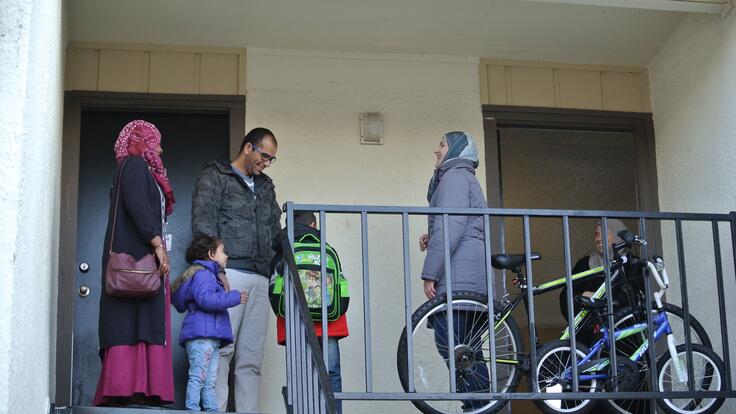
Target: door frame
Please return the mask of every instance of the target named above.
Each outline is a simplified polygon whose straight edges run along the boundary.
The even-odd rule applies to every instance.
[[[485,150],[487,197],[488,206],[494,208],[503,208],[502,201],[499,128],[560,129],[605,132],[621,132],[633,134],[636,159],[636,195],[638,210],[655,212],[659,211],[655,140],[652,113],[645,113],[536,107],[495,105],[482,105]],[[650,251],[661,251],[661,224],[657,221],[649,221],[647,225],[647,235]],[[504,236],[504,225],[493,226],[492,238],[496,246],[501,246],[501,251],[505,253]],[[505,292],[505,277],[503,287]]]
[[[492,187],[488,185],[488,207],[502,207],[502,195],[500,185],[499,137],[498,129],[506,128],[558,129],[633,133],[636,154],[637,202],[641,211],[659,211],[654,130],[651,113],[618,112],[612,111],[506,106],[498,105],[483,105],[482,110],[484,125],[487,184],[496,184]]]
[[[59,275],[57,296],[55,402],[56,406],[70,406],[72,401],[74,302],[77,288],[75,283],[76,273],[77,212],[78,194],[80,141],[82,112],[86,110],[105,111],[125,111],[166,113],[225,114],[229,115],[229,145],[231,157],[236,154],[245,134],[245,95],[195,95],[66,91],[64,98],[61,186],[60,193]]]

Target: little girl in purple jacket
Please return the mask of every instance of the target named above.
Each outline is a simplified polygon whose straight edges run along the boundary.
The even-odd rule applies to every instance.
[[[227,290],[219,275],[226,265],[228,257],[220,240],[211,236],[202,235],[192,241],[186,252],[186,260],[190,265],[172,287],[172,303],[179,312],[188,312],[182,324],[179,342],[188,350],[189,367],[185,406],[189,410],[200,411],[200,402],[205,411],[217,411],[218,407],[215,391],[219,358],[218,354],[219,348],[233,341],[232,330],[227,309],[245,303],[248,297],[247,291]]]

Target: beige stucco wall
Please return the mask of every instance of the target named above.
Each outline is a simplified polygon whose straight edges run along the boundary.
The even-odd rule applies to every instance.
[[[59,193],[60,172],[63,58],[62,7],[61,2],[41,0],[18,0],[4,3],[0,19],[0,92],[0,140],[4,149],[0,154],[0,255],[0,371],[0,413],[21,412],[39,414],[48,412],[50,398],[53,394],[54,334],[56,311]]]
[[[656,151],[660,206],[663,211],[721,212],[736,210],[736,193],[734,189],[736,173],[734,136],[736,129],[736,14],[732,11],[728,17],[691,15],[686,18],[650,66],[654,122],[656,131]],[[683,230],[688,291],[693,314],[704,323],[719,353],[721,344],[712,236],[710,223],[698,224],[686,223]],[[728,226],[721,226],[721,236],[726,304],[732,306],[736,297],[734,282],[733,254]],[[676,250],[674,226],[669,223],[663,230],[665,258],[674,258]],[[678,264],[672,260],[667,262],[675,281],[669,300],[678,302],[680,293]],[[732,311],[727,319],[729,324],[731,356],[736,352],[736,337],[733,333],[736,320]],[[736,406],[731,402],[724,412],[736,412]]]
[[[263,125],[272,129],[279,140],[278,162],[269,171],[276,184],[279,201],[292,200],[303,203],[425,205],[427,184],[433,169],[433,153],[443,132],[461,129],[478,138],[479,150],[483,153],[482,126],[477,79],[478,61],[471,58],[346,54],[258,49],[248,49],[247,129]],[[400,217],[370,218],[370,256],[374,374],[374,391],[396,391],[400,389],[395,366],[396,348],[403,323],[403,282]],[[328,216],[327,237],[341,255],[345,272],[351,283],[351,307],[347,315],[352,335],[341,342],[344,391],[364,391],[361,279],[359,217]],[[266,412],[280,412],[283,408],[281,389],[285,377],[283,348],[275,346],[275,326],[272,322],[266,348],[261,409]],[[379,146],[359,144],[359,112],[378,111],[384,115],[384,144]],[[421,258],[415,241],[426,226],[424,219],[411,219],[412,272],[414,307],[422,302],[419,276]],[[367,413],[380,409],[386,412],[416,412],[409,403],[360,404],[347,403],[346,412]],[[484,172],[481,167],[478,174],[481,183],[485,183]]]

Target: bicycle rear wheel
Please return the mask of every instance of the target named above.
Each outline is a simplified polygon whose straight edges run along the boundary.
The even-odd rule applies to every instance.
[[[571,368],[572,364],[576,364],[578,360],[582,360],[589,352],[588,348],[582,344],[576,344],[575,358],[567,340],[557,340],[546,344],[538,349],[537,373],[536,378],[530,378],[532,386],[537,385],[540,393],[548,394],[551,399],[539,400],[534,400],[535,405],[543,412],[547,414],[584,414],[590,412],[597,404],[596,400],[587,399],[583,400],[566,398],[565,394],[573,391]],[[578,392],[588,392],[593,393],[599,390],[601,381],[596,379],[585,380],[579,379],[578,384]]]
[[[500,321],[495,322],[494,342],[491,338],[488,321],[487,296],[471,292],[454,292],[453,297],[454,350],[448,350],[447,326],[448,328],[446,296],[440,295],[427,302],[414,312],[412,319],[413,367],[408,367],[406,330],[402,331],[397,352],[397,365],[402,387],[409,393],[409,375],[413,376],[416,393],[446,393],[450,392],[487,393],[491,391],[490,382],[495,381],[498,393],[513,392],[519,383],[521,355],[524,351],[521,334],[511,315]],[[450,401],[413,401],[414,405],[424,414],[483,413],[493,413],[501,409],[507,402],[503,400],[454,400]],[[456,369],[456,390],[450,390],[449,356],[454,358]],[[496,378],[491,378],[490,346],[496,347]],[[496,314],[502,311],[502,307],[496,304]]]

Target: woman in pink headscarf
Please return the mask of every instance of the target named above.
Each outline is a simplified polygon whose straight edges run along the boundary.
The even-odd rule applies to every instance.
[[[138,260],[148,254],[155,254],[163,278],[159,292],[150,299],[114,297],[102,290],[100,301],[99,328],[99,340],[102,368],[93,405],[120,406],[157,406],[172,403],[174,399],[170,320],[169,260],[164,240],[166,218],[173,210],[175,202],[173,192],[161,159],[161,134],[153,124],[140,120],[129,122],[121,131],[115,145],[115,155],[118,166],[113,183],[101,268],[106,269],[109,251],[126,253]],[[105,275],[103,270],[101,286],[105,286]],[[113,223],[115,227],[113,241],[111,235]],[[116,197],[119,191],[119,200],[116,207]]]

